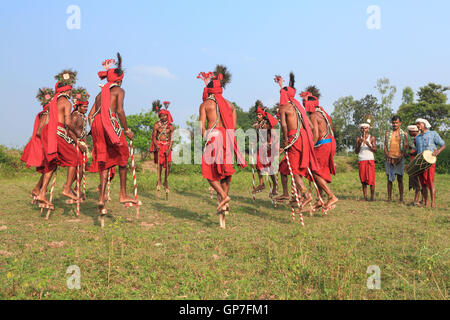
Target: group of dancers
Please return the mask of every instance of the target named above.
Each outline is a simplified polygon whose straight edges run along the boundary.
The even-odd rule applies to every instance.
[[[294,73],[290,73],[289,86],[284,86],[282,76],[276,76],[274,80],[280,87],[280,101],[275,119],[262,104],[256,107],[257,121],[254,125],[260,135],[255,167],[259,176],[260,185],[256,187],[253,181],[253,194],[262,191],[265,187],[262,175],[268,175],[271,187],[270,196],[273,202],[290,201],[293,218],[298,210],[301,224],[304,225],[302,211],[309,204],[312,212],[321,209],[325,212],[334,209],[338,199],[330,188],[331,176],[336,174],[334,163],[336,147],[331,118],[319,104],[318,90],[313,86],[307,91],[301,93],[302,103],[295,99],[296,94]],[[226,67],[218,65],[214,72],[201,72],[198,77],[204,81],[203,102],[200,107],[199,118],[203,136],[206,141],[206,146],[203,154],[202,169],[203,177],[208,180],[212,189],[216,191],[218,199],[217,211],[221,228],[225,228],[225,217],[230,211],[230,198],[229,194],[231,179],[234,173],[232,155],[236,155],[237,165],[243,168],[247,165],[243,155],[238,147],[234,131],[237,125],[236,111],[232,103],[223,97],[223,90],[232,77]],[[312,207],[313,196],[304,183],[303,178],[311,180],[317,192],[317,203]],[[273,129],[279,122],[282,134],[281,147],[277,144],[279,137],[273,136],[277,133]],[[280,172],[283,191],[282,195],[278,196],[278,186],[276,172]],[[284,154],[283,160],[279,163],[278,168],[274,168],[276,155]],[[291,195],[289,194],[288,181],[290,175],[292,184]],[[251,157],[255,155],[255,146],[251,145]],[[322,197],[323,191],[329,199],[325,202]]]
[[[36,117],[32,138],[25,148],[22,157],[28,167],[33,166],[42,175],[31,193],[32,200],[43,209],[54,210],[52,199],[57,167],[67,167],[67,179],[62,193],[67,199],[67,204],[79,204],[86,200],[85,188],[81,192],[80,183],[85,180],[85,171],[99,172],[100,182],[98,188],[99,196],[97,206],[102,227],[107,213],[106,204],[109,199],[109,183],[115,172],[115,167],[119,166],[120,188],[120,202],[127,207],[135,206],[139,215],[139,208],[143,203],[137,199],[136,175],[134,171],[135,198],[128,196],[126,189],[127,167],[131,151],[134,170],[133,145],[134,134],[128,126],[124,108],[125,91],[121,87],[124,76],[121,56],[117,53],[117,60],[111,59],[103,61],[104,71],[98,72],[99,79],[106,80],[87,117],[89,93],[83,88],[74,88],[77,72],[64,70],[56,76],[55,90],[48,88],[40,89],[37,97],[44,108]],[[295,76],[290,72],[289,83],[286,87],[281,76],[276,76],[274,80],[280,86],[280,101],[275,117],[260,102],[256,108],[257,120],[254,126],[258,133],[259,146],[251,145],[251,155],[257,154],[254,168],[258,173],[260,183],[257,187],[253,181],[253,195],[265,189],[263,175],[269,176],[270,196],[274,204],[284,201],[290,201],[293,219],[297,210],[304,226],[302,211],[308,204],[311,212],[321,210],[325,213],[335,208],[338,199],[330,188],[331,176],[336,174],[334,159],[336,145],[331,118],[319,104],[320,91],[313,85],[300,94],[302,104],[296,99]],[[197,77],[204,81],[203,100],[199,110],[199,120],[205,144],[202,160],[202,174],[217,195],[218,203],[219,226],[225,230],[225,218],[231,210],[229,193],[235,162],[244,169],[247,165],[244,155],[239,149],[235,135],[237,119],[235,106],[223,97],[223,90],[231,79],[231,75],[225,66],[218,65],[214,72],[201,72]],[[158,102],[154,107],[160,120],[154,125],[150,150],[158,167],[157,191],[161,188],[162,169],[165,169],[164,186],[167,198],[169,191],[168,178],[170,170],[174,128],[172,114],[167,110],[171,102],[165,101],[162,106]],[[366,185],[374,185],[374,163],[369,154],[376,152],[375,139],[368,134],[368,124],[361,125],[362,137],[357,140],[355,149],[359,155],[361,180],[366,198]],[[403,137],[403,132],[395,126],[393,131],[386,136],[388,143],[385,149],[388,164],[394,167],[389,169],[389,177],[398,175],[396,157],[399,150],[404,158],[408,139]],[[416,137],[417,152],[425,148],[430,148],[442,142],[429,132],[431,139]],[[93,138],[92,163],[88,164],[86,139],[89,133]],[[308,179],[316,191],[317,203],[313,202],[313,192],[305,186],[304,178]],[[278,194],[277,171],[281,174],[282,194]],[[275,169],[275,156],[283,155],[283,159]],[[49,199],[47,193],[50,180],[55,173]],[[428,128],[426,122],[422,130],[419,121],[418,126],[424,137]],[[280,124],[281,140],[273,129]],[[422,177],[419,182],[426,184],[431,178]],[[291,176],[291,194],[289,194],[288,180]],[[90,132],[86,131],[88,121],[90,126]],[[328,199],[324,201],[324,193]]]
[[[98,209],[103,227],[103,219],[107,212],[105,206],[107,199],[106,187],[108,182],[113,176],[115,167],[119,166],[120,186],[120,202],[126,206],[138,206],[143,204],[135,198],[129,197],[126,191],[127,166],[129,158],[129,149],[126,137],[130,140],[131,147],[134,134],[128,127],[123,105],[125,92],[121,87],[124,76],[121,57],[118,53],[117,61],[112,59],[103,61],[104,70],[98,73],[99,78],[106,81],[96,99],[86,120],[89,95],[84,88],[73,88],[76,82],[77,72],[70,70],[64,70],[54,77],[57,81],[54,90],[47,88],[40,89],[37,97],[44,108],[36,117],[32,138],[26,146],[21,159],[28,167],[33,166],[42,175],[31,194],[34,203],[38,204],[40,208],[49,210],[47,216],[54,207],[52,200],[54,186],[58,167],[67,167],[67,179],[61,194],[67,198],[66,204],[77,204],[77,216],[79,212],[79,204],[86,199],[85,192],[81,192],[80,184],[84,177],[86,170],[90,172],[98,172],[100,177]],[[87,121],[89,121],[93,143],[92,158],[92,163],[88,166],[87,159]],[[47,198],[47,189],[54,173],[50,199]],[[72,188],[76,180],[78,187]],[[111,68],[115,63],[117,68]]]

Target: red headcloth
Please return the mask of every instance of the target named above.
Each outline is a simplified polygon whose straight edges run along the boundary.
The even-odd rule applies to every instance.
[[[308,142],[310,146],[311,153],[310,158],[311,156],[311,170],[316,170],[318,167],[317,160],[313,151],[314,149],[313,136],[312,131],[309,124],[307,115],[305,109],[301,107],[301,105],[299,101],[295,99],[296,90],[291,87],[287,87],[287,90],[281,88],[280,95],[280,105],[284,105],[291,101],[302,116],[303,120],[303,124],[308,138]]]
[[[203,96],[204,98],[211,94],[214,94],[215,98],[217,102],[222,122],[227,132],[228,137],[229,141],[233,142],[234,151],[237,158],[238,165],[242,168],[246,168],[246,162],[238,147],[234,132],[235,127],[234,126],[233,115],[231,109],[228,104],[222,96],[223,90],[220,82],[223,78],[222,74],[219,74],[216,80],[212,80],[213,84],[213,88],[205,88]]]
[[[115,132],[112,124],[109,117],[110,101],[110,86],[114,83],[123,80],[125,74],[118,76],[114,71],[117,69],[109,69],[108,71],[104,71],[98,72],[99,79],[107,79],[107,83],[102,87],[101,94],[101,116],[103,127],[108,135],[111,142],[114,144],[120,145],[121,143],[119,138]]]
[[[257,108],[256,113],[262,114],[264,118],[266,118],[269,122],[272,128],[278,123],[278,120],[275,118],[269,113],[264,111],[262,108],[258,107]]]
[[[160,116],[162,114],[166,114],[168,117],[168,122],[169,124],[173,123],[173,119],[171,115],[170,111],[163,109],[158,112],[158,116]]]
[[[54,159],[56,159],[57,153],[57,136],[56,134],[58,121],[58,117],[57,102],[59,93],[73,89],[71,85],[66,85],[58,88],[59,82],[57,82],[55,86],[55,94],[50,102],[48,107],[49,111],[48,134],[48,148],[47,161],[50,162]]]
[[[299,95],[304,99],[303,105],[307,112],[311,113],[315,112],[315,106],[316,108],[319,104],[318,98],[312,95],[312,93],[308,92],[303,92]],[[311,97],[315,99],[315,100],[308,101],[308,98]]]

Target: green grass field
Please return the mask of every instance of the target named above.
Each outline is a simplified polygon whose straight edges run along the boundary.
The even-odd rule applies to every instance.
[[[449,275],[449,201],[448,175],[436,176],[438,209],[433,210],[386,202],[386,179],[383,173],[377,173],[377,201],[372,203],[360,202],[361,194],[357,172],[339,173],[332,184],[340,200],[338,207],[327,216],[318,213],[311,217],[305,215],[305,228],[300,227],[299,218],[293,224],[289,208],[283,204],[274,209],[265,193],[259,194],[256,204],[250,199],[251,172],[239,172],[232,180],[232,213],[227,219],[227,230],[220,230],[215,212],[216,201],[210,199],[207,182],[198,175],[172,175],[170,202],[155,197],[156,174],[138,175],[139,197],[144,202],[138,222],[134,208],[126,209],[118,204],[118,180],[114,181],[112,191],[113,201],[109,205],[110,213],[102,231],[97,220],[96,204],[98,175],[88,175],[88,200],[81,208],[81,217],[76,220],[74,206],[66,205],[60,195],[66,174],[60,172],[57,184],[56,208],[49,221],[45,221],[38,208],[30,204],[29,192],[39,177],[31,172],[0,178],[0,299],[448,299]],[[369,290],[366,285],[367,267],[377,264],[381,271],[381,290]],[[81,290],[68,290],[66,283],[68,276],[65,271],[73,264],[81,268]],[[413,194],[406,192],[407,202],[411,202]]]

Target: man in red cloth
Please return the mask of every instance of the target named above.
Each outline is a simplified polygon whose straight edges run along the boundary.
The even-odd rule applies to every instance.
[[[63,167],[68,167],[67,179],[62,194],[67,197],[73,200],[77,200],[76,194],[71,187],[75,173],[77,164],[77,157],[75,145],[76,143],[81,150],[86,150],[79,142],[73,131],[71,120],[71,111],[72,107],[70,101],[72,87],[76,80],[76,72],[68,70],[64,70],[54,78],[58,81],[55,87],[55,95],[51,101],[49,107],[49,123],[43,127],[41,139],[42,139],[44,151],[44,167],[42,171],[44,175],[42,186],[39,194],[37,198],[41,205],[45,206],[52,207],[46,198],[47,188],[52,175],[58,166]]]
[[[218,65],[214,73],[201,73],[198,77],[204,81],[206,86],[203,93],[203,102],[200,107],[199,112],[200,114],[199,119],[203,137],[207,141],[203,155],[202,164],[202,171],[203,177],[207,180],[217,193],[220,202],[217,208],[221,228],[225,229],[225,215],[229,210],[229,204],[230,200],[229,193],[231,178],[234,173],[233,162],[233,156],[236,156],[238,165],[242,168],[246,167],[246,162],[238,147],[235,135],[235,129],[237,125],[237,120],[236,111],[233,105],[230,101],[224,99],[222,95],[223,89],[230,80],[231,75],[225,66]]]
[[[85,115],[87,113],[89,101],[88,101],[90,96],[84,88],[78,88],[72,90],[72,95],[74,111],[72,113],[72,123],[75,135],[79,139],[79,143],[84,145],[85,149],[87,149],[86,139],[87,137],[87,119]],[[77,158],[78,160],[78,166],[80,169],[80,173],[79,178],[81,182],[85,173],[85,166],[87,166],[88,160],[85,152],[83,152],[78,148]],[[85,194],[80,193],[82,200],[85,200]],[[76,179],[75,175],[73,183]]]
[[[276,176],[272,167],[274,155],[272,152],[272,130],[278,122],[278,120],[260,106],[261,101],[257,101],[257,110],[256,108],[257,122],[253,126],[257,131],[258,140],[260,145],[258,149],[256,167],[258,174],[260,184],[255,191],[260,193],[265,187],[263,178],[263,174],[268,174],[273,184],[272,196],[278,195],[277,189],[278,189]]]
[[[283,137],[282,147],[287,153],[289,157],[289,162],[282,162],[283,165],[280,165],[280,173],[286,176],[290,175],[289,164],[292,170],[293,177],[298,190],[302,196],[302,206],[304,206],[312,201],[312,196],[305,186],[302,177],[308,177],[311,171],[316,171],[318,167],[317,161],[314,153],[313,134],[311,129],[312,125],[304,109],[299,102],[295,98],[296,91],[294,87],[295,81],[294,73],[290,73],[290,82],[289,87],[283,87],[283,80],[281,76],[277,76],[275,80],[279,85],[281,89],[280,94],[280,105],[279,109],[281,121],[280,120]]]
[[[154,153],[154,162],[158,164],[158,173],[157,190],[160,191],[162,170],[164,167],[165,173],[164,187],[167,194],[169,189],[168,182],[168,177],[170,172],[172,147],[173,142],[172,139],[174,128],[172,124],[173,120],[171,113],[167,110],[171,102],[165,101],[164,105],[166,109],[162,109],[160,105],[155,105],[155,110],[158,114],[160,120],[155,123],[152,134],[152,139],[150,151]]]
[[[100,176],[100,189],[98,205],[99,212],[103,217],[107,212],[105,208],[106,196],[106,187],[109,169],[119,165],[120,187],[120,203],[124,204],[131,203],[136,204],[136,200],[128,196],[126,192],[126,187],[127,167],[129,155],[128,145],[125,135],[132,141],[134,136],[133,132],[128,128],[123,105],[124,101],[125,91],[120,87],[124,76],[122,68],[122,60],[120,54],[118,54],[117,68],[111,68],[112,64],[116,64],[116,60],[107,60],[102,63],[106,70],[98,73],[98,75],[102,80],[106,78],[107,82],[102,88],[101,93],[97,95],[95,102],[88,117],[91,127],[91,133],[93,140],[93,160],[89,170],[91,172],[99,172]]]
[[[303,104],[312,124],[313,139],[314,145],[314,152],[317,160],[318,168],[313,171],[314,180],[316,181],[319,193],[325,192],[328,197],[328,202],[322,205],[320,198],[315,206],[316,210],[324,205],[325,209],[329,209],[337,203],[338,199],[334,194],[329,186],[331,182],[331,174],[336,175],[334,161],[334,157],[336,150],[336,142],[334,136],[331,117],[326,112],[319,104],[318,96],[320,96],[319,90],[314,85],[306,89],[309,90],[314,90],[317,97],[308,91],[301,93],[300,95],[303,99]],[[309,174],[307,179],[312,180],[312,178]]]
[[[41,176],[37,184],[31,192],[31,198],[36,199],[41,189],[44,177],[43,171],[44,167],[44,152],[41,137],[42,128],[48,123],[49,104],[54,95],[54,91],[50,88],[43,88],[38,90],[38,93],[36,97],[41,103],[43,110],[36,115],[32,137],[24,149],[21,160],[26,163],[27,168],[32,167],[36,167],[37,172],[41,173]]]

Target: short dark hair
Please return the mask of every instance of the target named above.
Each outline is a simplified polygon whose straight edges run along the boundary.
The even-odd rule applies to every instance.
[[[391,118],[391,122],[393,122],[397,120],[401,122],[401,117],[397,115],[395,115]]]

